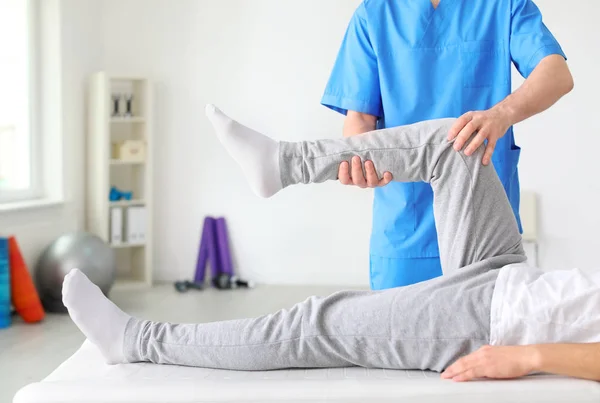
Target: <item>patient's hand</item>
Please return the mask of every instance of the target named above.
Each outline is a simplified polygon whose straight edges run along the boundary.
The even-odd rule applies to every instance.
[[[445,379],[451,379],[458,382],[468,381],[479,378],[509,379],[521,377],[529,374],[535,370],[537,357],[535,349],[528,346],[486,346],[473,353],[458,360],[444,371],[441,376]]]
[[[369,161],[365,162],[364,171],[360,157],[355,156],[352,161],[352,167],[349,166],[348,162],[343,162],[339,168],[338,177],[340,182],[345,185],[354,185],[363,188],[373,188],[385,186],[392,181],[392,175],[388,172],[384,173],[384,177],[380,180],[375,169],[373,162]]]

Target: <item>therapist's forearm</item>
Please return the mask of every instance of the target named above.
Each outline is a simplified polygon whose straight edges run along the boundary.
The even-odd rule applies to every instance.
[[[533,355],[535,358],[534,371],[556,374],[591,380],[600,381],[600,343],[594,343],[590,344],[555,344],[537,345],[527,346],[534,351]]]
[[[493,108],[496,109],[506,116],[512,125],[520,122],[544,111],[552,106],[562,97],[571,91],[574,85],[573,79],[565,59],[559,55],[550,55],[542,60],[519,89],[514,92]]]
[[[377,117],[372,115],[357,112],[353,111],[348,111],[346,118],[344,122],[343,135],[345,137],[349,137],[365,133],[372,131],[376,129],[377,121]]]

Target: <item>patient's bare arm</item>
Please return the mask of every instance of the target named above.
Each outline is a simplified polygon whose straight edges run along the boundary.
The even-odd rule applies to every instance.
[[[479,378],[489,378],[502,379],[517,378],[535,372],[543,372],[591,380],[600,381],[600,342],[591,344],[554,344],[519,346],[487,346],[471,354],[460,359],[444,371],[442,378],[458,381],[467,381]]]
[[[545,372],[598,381],[600,381],[600,343],[593,343],[591,344],[553,344],[532,346],[537,352],[536,371]]]

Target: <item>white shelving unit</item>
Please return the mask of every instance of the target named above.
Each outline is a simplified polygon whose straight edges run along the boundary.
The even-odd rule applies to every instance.
[[[104,72],[99,72],[91,76],[89,85],[87,155],[87,178],[86,221],[87,231],[97,235],[114,248],[117,258],[117,287],[143,287],[152,285],[152,254],[153,250],[152,223],[152,121],[151,117],[152,103],[151,83],[148,79],[139,77],[125,77],[111,76]],[[143,160],[124,160],[114,153],[113,144],[131,140],[144,143],[145,153]],[[145,234],[143,242],[127,240],[128,215],[133,208],[144,207],[141,220],[145,223]],[[116,93],[133,94],[131,116],[113,116],[114,107],[112,96]],[[122,238],[120,242],[111,242],[111,211],[119,208],[122,212]],[[109,201],[109,191],[114,186],[121,190],[133,193],[131,200]],[[121,102],[121,111],[126,111],[125,102]]]

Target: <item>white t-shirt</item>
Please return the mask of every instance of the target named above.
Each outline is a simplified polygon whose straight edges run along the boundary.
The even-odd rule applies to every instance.
[[[545,272],[524,264],[514,264],[500,269],[492,299],[491,310],[491,345],[516,345],[558,343],[587,343],[600,342],[600,271],[589,273],[576,269]]]

